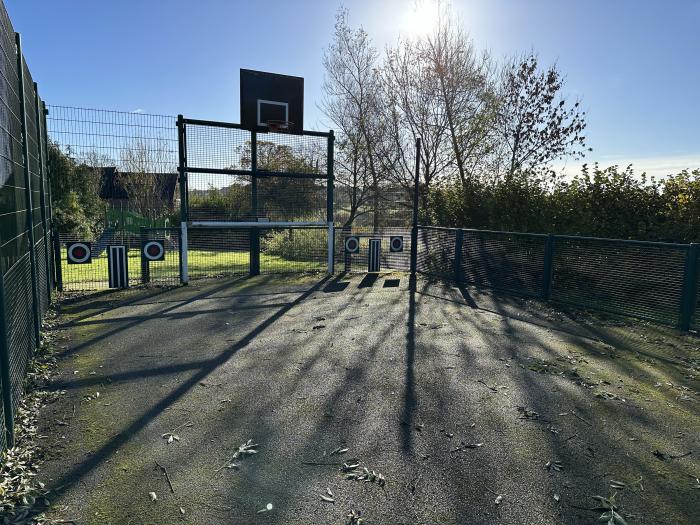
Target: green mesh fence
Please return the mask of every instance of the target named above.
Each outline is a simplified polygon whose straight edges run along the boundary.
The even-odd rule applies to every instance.
[[[553,262],[552,298],[561,302],[644,318],[668,324],[675,324],[678,320],[683,289],[685,263],[688,247],[658,243],[643,243],[570,237],[556,237]]]
[[[367,272],[368,268],[369,247],[370,239],[380,239],[380,265],[382,270],[408,271],[410,267],[410,257],[411,233],[409,229],[384,227],[375,230],[368,226],[366,227],[338,228],[335,232],[335,270],[339,272],[358,273]],[[355,236],[359,238],[359,251],[355,253],[346,253],[344,247],[347,236]],[[403,250],[399,252],[391,252],[389,244],[392,236],[400,236],[403,240]]]
[[[5,424],[5,414],[4,403],[0,402],[0,450],[4,450],[7,446],[7,430]],[[4,398],[4,390],[3,383],[4,382],[0,381],[0,398]]]
[[[180,230],[176,228],[143,228],[140,232],[140,241],[136,258],[138,262],[138,274],[135,279],[130,278],[130,284],[175,285],[180,284],[180,257],[179,252],[180,248]],[[162,260],[150,261],[142,255],[142,247],[151,241],[157,241],[163,244],[164,252]],[[130,249],[130,256],[136,255]]]
[[[463,282],[532,295],[542,294],[545,236],[514,233],[464,230],[461,250],[459,278]]]
[[[417,272],[476,285],[550,299],[559,302],[653,321],[683,328],[700,329],[700,262],[697,253],[688,245],[565,236],[554,236],[492,231],[466,230],[421,226],[418,231]]]
[[[49,207],[43,105],[26,62],[21,54],[21,41],[16,36],[4,6],[0,1],[0,171],[0,293],[2,297],[2,329],[0,333],[0,416],[0,448],[11,444],[14,413],[21,400],[24,378],[35,348],[39,345],[39,329],[42,318],[50,305],[53,273],[49,251],[51,214]]]
[[[696,257],[695,287],[695,297],[693,313],[691,324],[692,329],[696,331],[700,331],[700,263],[700,251]]]
[[[9,350],[9,367],[12,384],[11,389],[14,411],[21,398],[23,381],[29,361],[37,342],[33,328],[33,311],[31,299],[32,275],[29,254],[25,254],[4,276],[4,281],[6,304],[7,341]]]
[[[418,233],[417,259],[416,264],[417,271],[438,277],[451,279],[454,275],[456,234],[457,230],[444,228],[430,227],[420,227]]]

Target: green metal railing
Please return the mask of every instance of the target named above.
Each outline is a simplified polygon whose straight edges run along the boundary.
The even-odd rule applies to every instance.
[[[14,445],[14,416],[21,399],[24,378],[35,349],[39,346],[42,319],[50,304],[54,280],[54,271],[51,253],[51,213],[47,166],[47,160],[45,108],[22,53],[21,37],[14,31],[4,6],[0,0],[0,80],[4,83],[0,97],[0,143],[4,144],[0,152],[0,168],[2,172],[0,191],[0,399],[0,449]]]
[[[462,283],[519,293],[565,304],[589,308],[674,326],[684,331],[700,329],[700,250],[696,244],[679,244],[626,240],[448,228],[419,225],[417,245],[417,271]]]

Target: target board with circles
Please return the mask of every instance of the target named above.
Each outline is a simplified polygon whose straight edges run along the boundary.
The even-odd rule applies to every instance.
[[[67,244],[67,260],[68,264],[90,264],[92,261],[92,247],[90,242],[73,242]]]
[[[345,240],[344,246],[346,253],[359,253],[360,245],[359,237],[355,236],[348,236]]]
[[[161,261],[165,259],[165,255],[164,240],[152,240],[145,243],[142,248],[142,255],[146,260],[151,261]]]
[[[404,245],[403,236],[390,236],[390,252],[396,253],[399,252],[403,252]]]

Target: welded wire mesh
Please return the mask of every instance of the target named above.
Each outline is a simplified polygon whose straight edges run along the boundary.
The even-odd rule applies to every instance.
[[[257,133],[257,169],[263,171],[325,175],[327,171],[327,137],[311,135],[297,135],[281,133]]]
[[[408,271],[410,267],[410,255],[411,237],[410,230],[405,228],[380,228],[376,230],[370,227],[353,227],[351,228],[337,228],[335,232],[335,270],[341,272],[363,273],[368,271],[369,263],[369,248],[371,239],[380,239],[380,263],[381,271]],[[345,242],[348,236],[357,236],[359,240],[359,251],[355,253],[348,253],[345,249]],[[399,252],[391,252],[390,247],[391,238],[397,236],[403,239],[403,250]]]
[[[222,228],[191,228],[188,232],[188,258],[189,278],[194,279],[247,274],[249,270],[250,256],[250,229]]]
[[[109,289],[108,246],[125,246],[127,251],[127,263],[129,286],[136,286],[142,284],[178,284],[180,277],[179,252],[179,228],[140,228],[136,226],[130,230],[122,229],[108,230],[97,240],[90,243],[92,256],[90,263],[80,264],[71,264],[68,260],[68,246],[74,242],[84,242],[82,236],[63,233],[59,235],[62,279],[64,291],[83,291]],[[165,260],[151,262],[144,266],[141,251],[145,240],[164,240]]]
[[[260,274],[312,272],[326,271],[328,267],[328,230],[324,228],[276,228],[260,230]]]
[[[327,188],[325,180],[305,178],[263,177],[257,180],[257,217],[265,218],[271,221],[324,221],[326,217]]]
[[[251,177],[246,175],[208,174],[188,173],[188,201],[189,219],[193,221],[242,221],[255,220],[251,201],[252,197]]]
[[[348,225],[363,230],[367,228],[398,228],[410,228],[412,221],[412,193],[405,188],[395,185],[384,184],[375,191],[368,174],[350,174],[342,171],[342,166],[340,173],[336,174],[334,193],[334,218],[336,225],[343,226]]]
[[[187,165],[189,220],[248,221],[262,218],[271,221],[321,221],[326,219],[327,187],[326,183],[328,138],[324,136],[271,133],[259,133],[255,135],[249,131],[219,123],[190,123],[185,121],[184,133]],[[223,173],[202,173],[197,170],[229,170]]]
[[[46,255],[46,246],[43,238],[35,242],[36,266],[38,295],[40,304],[40,313],[43,315],[48,309],[50,299],[49,294],[47,281],[48,279],[48,271]]]
[[[95,167],[114,167],[123,172],[162,173],[177,173],[178,149],[176,118],[171,116],[143,113],[140,109],[130,112],[48,105],[47,126],[50,137],[60,149],[79,164]]]
[[[553,265],[552,298],[558,301],[650,319],[671,324],[677,324],[684,279],[684,270],[687,247],[660,243],[640,243],[609,240],[556,236]]]
[[[13,410],[18,406],[21,399],[23,380],[34,349],[37,343],[33,329],[32,290],[32,279],[29,253],[27,253],[14,264],[6,273],[4,277],[4,282],[6,301],[6,321],[8,330],[7,337],[9,356]]]
[[[460,261],[459,277],[461,281],[483,286],[539,296],[542,291],[545,241],[547,236],[499,232],[463,230],[463,237]]]
[[[161,241],[165,251],[163,260],[150,261],[139,252],[140,277],[131,284],[176,285],[180,283],[180,230],[177,228],[147,228],[140,231],[140,239],[141,243],[138,249],[142,250],[143,245],[150,241]]]
[[[101,217],[94,218],[97,224],[91,225],[92,233],[82,240],[92,241],[104,231],[114,227],[125,213],[133,223],[147,224],[152,227],[163,226],[166,219],[179,220],[179,197],[177,181],[178,149],[176,122],[174,117],[136,112],[125,112],[58,106],[48,106],[47,126],[50,139],[66,158],[76,176],[90,178],[102,204]],[[74,234],[70,227],[59,224],[61,234]]]
[[[25,193],[26,184],[24,178],[20,105],[18,90],[19,81],[17,72],[16,49],[13,29],[3,5],[0,11],[0,22],[2,26],[0,33],[0,80],[2,84],[0,94],[0,161],[2,165],[3,182],[0,195],[0,201],[2,205],[0,220],[2,266],[5,271],[14,265],[28,250],[28,238],[26,228],[26,217],[27,209]]]
[[[456,230],[443,228],[423,227],[418,228],[418,239],[416,269],[419,272],[443,278],[452,278],[454,274],[455,246],[456,238]]]
[[[48,307],[50,296],[48,277],[50,269],[46,255],[46,231],[48,227],[44,206],[46,202],[42,157],[43,137],[42,129],[37,123],[41,121],[41,104],[24,57],[18,55],[19,48],[12,25],[2,2],[0,4],[0,277],[4,299],[5,332],[0,334],[2,338],[0,365],[9,375],[9,381],[0,380],[1,407],[0,414],[0,449],[8,443],[4,416],[12,416],[21,399],[23,380],[34,349],[38,343],[35,330],[35,321],[39,321]],[[32,284],[37,284],[38,298],[34,296]],[[33,234],[34,242],[29,242]]]
[[[700,331],[700,253],[698,253],[696,264],[696,274],[695,278],[696,290],[694,308],[693,314],[691,320],[691,326],[693,330]]]
[[[47,127],[50,138],[65,158],[74,176],[87,178],[87,183],[100,195],[97,204],[91,203],[92,214],[89,230],[62,223],[58,224],[61,243],[61,260],[64,290],[100,290],[108,287],[108,277],[106,249],[111,245],[126,245],[128,250],[129,281],[131,285],[141,282],[140,239],[140,228],[168,228],[179,223],[178,150],[176,117],[138,112],[125,112],[58,106],[48,106]],[[91,242],[95,248],[91,264],[67,265],[65,242]]]
[[[7,446],[7,432],[5,422],[5,414],[4,403],[0,401],[0,450],[4,450]],[[0,400],[5,398],[3,383],[0,379]]]
[[[192,168],[218,169],[216,170],[250,169],[251,155],[251,132],[238,128],[210,125],[186,124],[186,138],[187,166]],[[197,189],[206,189],[210,184],[216,187],[219,179],[215,176],[210,178],[205,174],[189,174],[188,179],[190,190]]]
[[[327,228],[290,227],[288,228],[260,228],[258,232],[260,249],[259,260],[259,270],[261,274],[290,273],[326,271],[328,260],[328,245]],[[255,232],[249,228],[204,228],[199,227],[188,230],[188,266],[190,279],[249,274],[250,270],[251,239]]]

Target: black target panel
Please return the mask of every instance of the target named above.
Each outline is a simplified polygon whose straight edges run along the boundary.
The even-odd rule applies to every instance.
[[[165,255],[164,240],[151,240],[143,244],[142,249],[142,256],[149,261],[161,261],[165,259]]]
[[[127,288],[129,284],[128,281],[128,266],[127,247],[124,245],[109,245],[107,251],[108,261],[109,288]]]
[[[370,239],[369,243],[368,264],[368,272],[372,273],[381,272],[381,239]]]
[[[345,252],[351,254],[355,253],[359,253],[360,245],[359,237],[355,236],[348,236],[345,240],[344,244]]]
[[[92,261],[92,247],[90,242],[73,242],[71,243],[67,243],[67,260],[68,264],[90,264]]]
[[[394,253],[403,252],[404,245],[403,236],[390,236],[390,252]]]
[[[268,130],[267,122],[271,120],[276,121],[287,121],[291,123],[286,131],[301,134],[303,130],[304,102],[304,79],[300,77],[244,69],[240,69],[240,100],[241,124],[246,129],[264,132]]]

